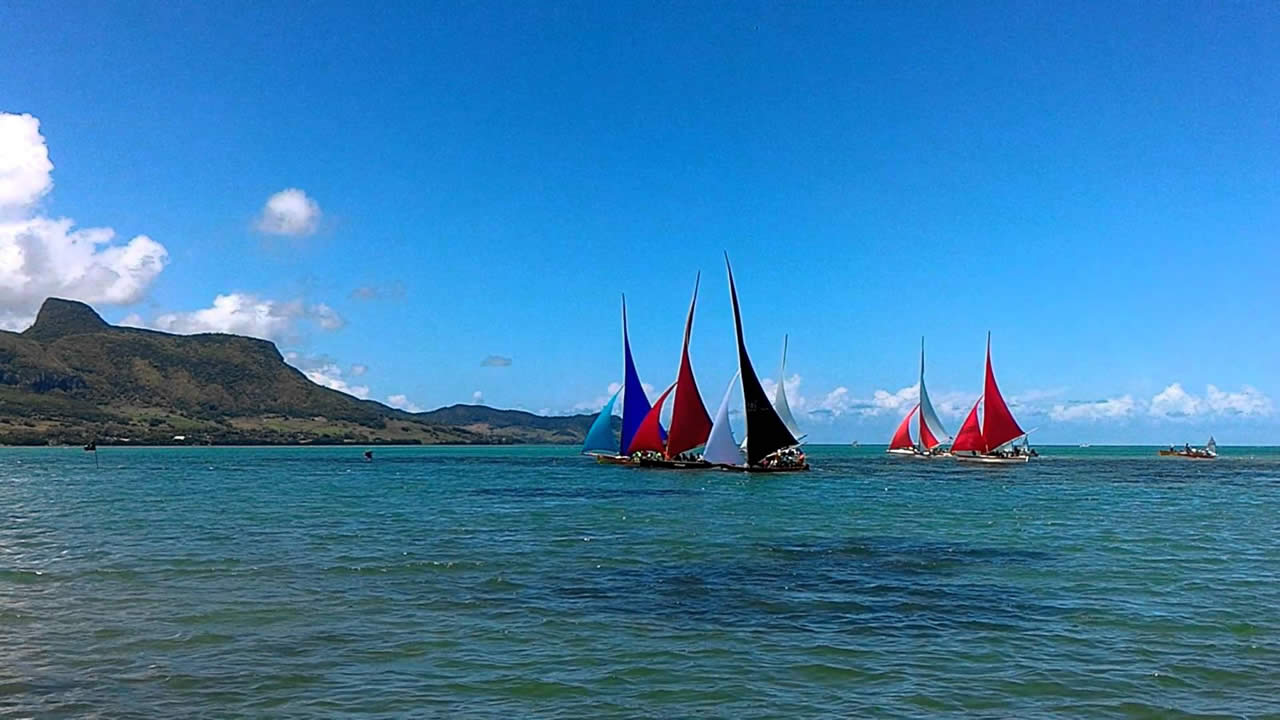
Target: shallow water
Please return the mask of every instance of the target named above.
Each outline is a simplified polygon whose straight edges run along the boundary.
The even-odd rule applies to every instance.
[[[374,463],[364,463],[357,448],[102,449],[96,469],[91,454],[65,449],[2,449],[0,459],[0,715],[23,717],[664,717],[1280,717],[1280,451],[1230,448],[1215,462],[1156,458],[1153,449],[1056,449],[1028,467],[977,467],[887,458],[873,449],[814,447],[812,474],[766,477],[595,466],[566,448],[377,448]]]

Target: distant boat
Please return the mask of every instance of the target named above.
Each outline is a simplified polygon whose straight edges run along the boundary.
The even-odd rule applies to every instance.
[[[953,456],[959,461],[998,464],[1026,463],[1034,453],[1025,442],[1021,448],[1013,448],[1013,442],[1027,435],[1014,418],[1000,392],[994,374],[991,361],[990,336],[988,332],[985,370],[984,391],[974,404],[953,441],[951,449]],[[985,407],[980,423],[978,411],[979,403]]]
[[[1157,453],[1161,456],[1172,456],[1183,457],[1193,459],[1214,459],[1218,456],[1216,442],[1211,434],[1205,448],[1196,448],[1186,444],[1183,449],[1177,449],[1172,446],[1167,450],[1161,450]]]
[[[635,368],[628,336],[625,294],[622,299],[622,325],[624,345],[624,385],[619,391],[623,396],[622,430],[619,444],[614,444],[610,425],[613,406],[619,393],[615,393],[597,418],[588,434],[582,452],[592,456],[600,463],[613,464],[624,464],[630,462],[627,451],[640,425],[651,408]],[[603,430],[596,427],[603,423]]]
[[[91,441],[83,447],[83,450],[87,452],[94,452],[97,450],[96,441]]]
[[[739,375],[743,396],[746,431],[746,464],[733,468],[756,472],[780,472],[801,471],[810,469],[802,453],[798,449],[799,441],[770,402],[755,372],[746,349],[739,303],[731,267],[726,253],[726,267],[733,310],[739,362]]]
[[[686,320],[676,382],[660,396],[642,422],[626,452],[641,466],[674,469],[709,469],[710,464],[684,453],[706,444],[712,428],[712,421],[706,410],[693,374],[689,352],[689,347],[700,279],[700,272],[695,279],[695,286]],[[669,393],[674,391],[673,408],[669,431],[663,436],[659,419],[663,405]]]
[[[919,403],[911,409],[901,422],[892,439],[887,452],[899,457],[931,458],[947,456],[938,449],[950,438],[930,401],[924,379],[925,360],[924,349],[924,339],[922,336],[921,347],[920,372],[918,386]],[[918,417],[918,443],[912,440],[910,432],[911,419],[914,415]]]

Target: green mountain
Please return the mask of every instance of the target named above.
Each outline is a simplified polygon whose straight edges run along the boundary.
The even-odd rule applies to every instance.
[[[91,307],[79,302],[51,298],[43,304],[33,325],[23,333],[0,332],[0,444],[82,443],[92,439],[111,444],[467,443],[579,443],[594,417],[590,416],[544,417],[522,412],[461,404],[424,413],[408,413],[317,385],[286,363],[272,342],[227,334],[180,335],[108,325]]]

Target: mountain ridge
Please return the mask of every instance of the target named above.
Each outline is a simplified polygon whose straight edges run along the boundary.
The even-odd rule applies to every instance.
[[[580,443],[595,416],[541,416],[521,411],[460,404],[414,414],[319,386],[287,363],[273,341],[221,333],[181,335],[146,329],[111,326],[87,303],[51,297],[43,303],[32,326],[20,333],[0,331],[0,444],[71,444],[96,440],[101,444],[170,444],[181,442],[252,444],[406,443],[411,444]]]

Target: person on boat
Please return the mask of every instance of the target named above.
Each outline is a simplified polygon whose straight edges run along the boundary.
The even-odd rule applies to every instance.
[[[1190,454],[1192,451],[1190,446],[1188,442],[1184,445],[1184,449],[1186,453]]]

